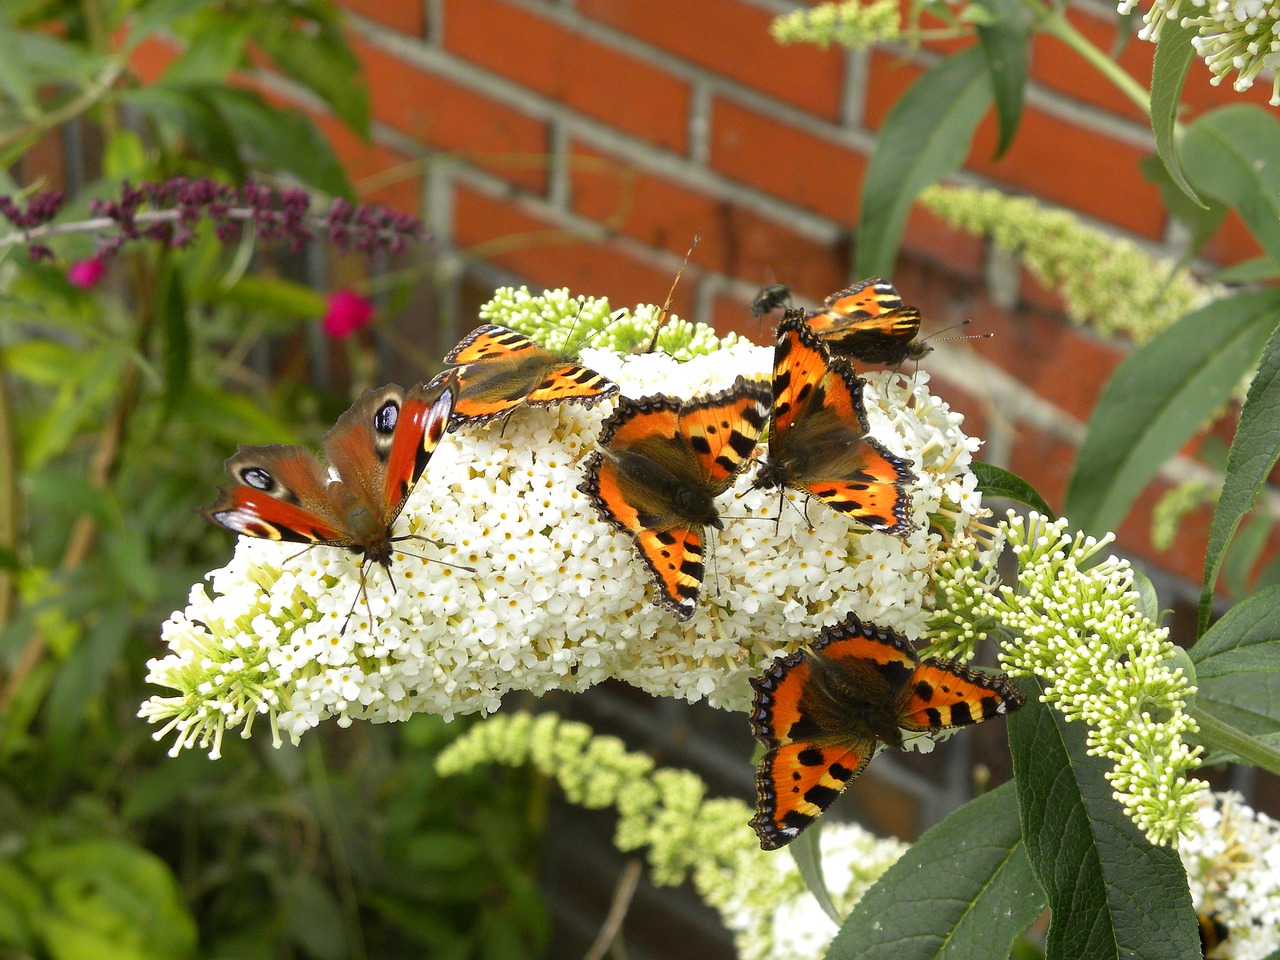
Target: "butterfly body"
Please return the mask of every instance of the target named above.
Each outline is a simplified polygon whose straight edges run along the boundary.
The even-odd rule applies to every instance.
[[[867,434],[869,428],[862,398],[864,383],[845,362],[829,359],[817,335],[807,326],[802,310],[789,310],[778,330],[772,386],[773,401],[769,434],[769,455],[756,477],[755,486],[764,488],[791,487],[872,528],[903,537],[911,532],[909,486],[915,482],[911,460],[893,455]]]
[[[638,551],[655,579],[655,602],[671,610],[680,619],[688,619],[695,611],[704,570],[703,536],[706,527],[723,528],[715,503],[748,463],[767,418],[767,386],[740,377],[729,390],[687,401],[660,395],[640,399],[622,398],[601,431],[598,451],[588,459],[584,481],[579,486],[607,522],[633,537]]]
[[[927,345],[916,341],[921,325],[921,316],[917,308],[905,306],[897,289],[881,278],[871,277],[828,297],[823,308],[805,316],[810,328],[817,333],[831,354],[872,364],[897,365],[909,359],[919,360],[933,349]]]
[[[775,849],[791,841],[824,812],[844,788],[867,766],[880,744],[902,749],[904,731],[915,733],[940,731],[1011,713],[1024,703],[1024,697],[1002,677],[985,675],[949,659],[919,659],[908,640],[896,632],[861,622],[852,614],[841,623],[824,629],[812,646],[773,661],[761,677],[750,679],[755,693],[751,715],[752,731],[767,749],[757,770],[758,805],[752,824],[764,849]]]
[[[233,483],[221,487],[218,501],[201,512],[212,522],[242,535],[273,540],[345,548],[389,569],[394,551],[392,527],[446,428],[457,391],[455,379],[448,376],[428,386],[418,386],[406,391],[395,385],[366,391],[321,440],[330,464],[324,465],[306,448],[291,445],[243,446],[225,464]]]
[[[519,332],[490,323],[471,331],[445,358],[445,363],[455,365],[459,384],[459,394],[454,407],[450,430],[464,423],[485,423],[506,415],[521,404],[544,406],[564,402],[574,402],[590,406],[617,392],[617,385],[567,356],[548,349]]]

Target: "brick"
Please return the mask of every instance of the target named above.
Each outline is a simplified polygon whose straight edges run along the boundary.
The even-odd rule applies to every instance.
[[[512,206],[459,184],[455,193],[455,234],[457,247],[471,255],[481,257],[527,279],[531,288],[567,286],[573,292],[608,298],[615,306],[629,307],[639,303],[663,303],[674,277],[672,272],[643,263],[614,244],[597,244]],[[681,316],[691,316],[694,284],[681,282],[676,288],[671,308]],[[686,269],[685,279],[692,279]]]
[[[900,262],[907,258],[976,278],[983,275],[986,256],[986,238],[957,229],[939,218],[920,204],[915,204],[909,213],[902,239]],[[901,272],[901,265],[896,269]]]
[[[361,200],[370,203],[378,203],[417,217],[422,216],[422,165],[409,156],[377,143],[365,143],[343,124],[328,116],[314,118],[343,164]]]
[[[544,166],[528,164],[529,156],[547,156],[549,146],[547,126],[496,101],[466,89],[440,75],[408,63],[362,40],[353,42],[366,70],[375,118],[414,139],[432,147],[450,152],[455,158],[487,170],[508,181],[538,192],[545,191],[546,175]]]
[[[715,98],[712,109],[709,164],[712,168],[736,180],[759,188],[779,198],[824,215],[840,223],[851,225],[857,220],[859,192],[867,160],[853,149],[797,129],[724,98]]]
[[[992,158],[998,137],[993,111],[979,124],[966,167],[1013,186],[1156,240],[1162,236],[1165,220],[1158,190],[1144,179],[1138,166],[1147,151],[1031,107],[1025,110],[1017,136],[1008,152],[996,162]],[[918,66],[905,64],[897,57],[874,50],[871,57],[869,89],[876,92],[868,101],[865,123],[877,130],[902,93],[923,72]],[[1045,162],[1054,150],[1064,162]]]
[[[1032,38],[1030,79],[1066,96],[1098,107],[1141,124],[1149,123],[1147,113],[1125,95],[1076,52],[1049,33],[1037,32]],[[1067,21],[1098,49],[1108,53],[1113,49],[1118,33],[1113,11],[1111,17],[1105,19],[1073,7],[1066,10]],[[1118,60],[1118,65],[1144,88],[1149,88],[1155,45],[1131,36]]]
[[[378,22],[399,32],[415,37],[424,37],[426,32],[425,13],[426,0],[340,0],[342,6],[371,20]]]
[[[140,42],[131,53],[129,60],[130,67],[144,85],[156,82],[173,61],[181,54],[181,47],[153,35]]]
[[[663,4],[660,16],[650,0],[578,0],[578,11],[711,71],[834,122],[839,117],[845,58],[837,49],[823,50],[812,44],[780,45],[768,34],[772,15],[766,10],[734,0],[709,0]]]
[[[1204,257],[1225,265],[1235,264],[1262,255],[1262,249],[1253,235],[1234,211],[1229,211],[1225,221],[1215,234],[1207,241],[1201,252]]]
[[[844,285],[848,261],[847,252],[839,247],[826,246],[794,232],[785,225],[733,204],[631,166],[626,160],[574,145],[571,166],[571,206],[574,211],[620,231],[649,245],[683,256],[696,233],[701,239],[690,260],[693,265],[762,286],[776,278],[806,296],[820,299]]]
[[[578,112],[679,154],[686,151],[690,90],[688,84],[646,62],[566,30],[549,19],[499,0],[449,0],[444,17],[444,45],[452,52],[557,101]]]

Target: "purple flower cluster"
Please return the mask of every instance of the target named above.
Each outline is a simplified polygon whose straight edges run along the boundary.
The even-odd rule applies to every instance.
[[[420,220],[377,205],[355,204],[336,198],[325,214],[311,212],[312,196],[303,189],[276,189],[251,182],[239,187],[203,178],[193,179],[179,177],[162,182],[124,183],[119,199],[89,201],[94,220],[72,223],[51,224],[63,202],[61,193],[43,193],[33,196],[24,207],[8,197],[0,197],[0,214],[22,233],[6,242],[25,241],[32,259],[48,259],[53,253],[39,240],[49,235],[96,231],[101,238],[94,258],[101,261],[113,255],[129,240],[148,239],[178,248],[193,243],[200,220],[210,220],[221,243],[237,243],[247,228],[263,241],[285,241],[296,251],[319,236],[345,251],[355,250],[369,257],[382,252],[399,253],[409,240],[426,239]]]
[[[25,232],[50,223],[60,210],[64,201],[64,195],[58,191],[50,191],[36,194],[27,201],[25,207],[7,195],[0,197],[0,214],[14,226]],[[28,254],[32,260],[52,259],[54,253],[47,245],[33,242],[28,245]]]

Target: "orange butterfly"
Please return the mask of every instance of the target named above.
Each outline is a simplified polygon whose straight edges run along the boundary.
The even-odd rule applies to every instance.
[[[767,750],[757,769],[758,810],[751,822],[764,850],[776,849],[788,843],[814,822],[870,761],[880,742],[902,750],[902,731],[929,732],[962,726],[1014,712],[1026,702],[1005,677],[982,674],[952,660],[926,659],[921,663],[909,641],[894,631],[863,623],[852,613],[841,623],[825,628],[811,646],[774,661],[759,678],[750,678],[755,692],[751,716],[752,731]]]
[[[921,316],[917,308],[905,306],[899,293],[891,284],[878,277],[872,277],[827,297],[824,309],[809,314],[806,319],[832,354],[873,364],[898,365],[907,359],[918,360],[931,351],[932,347],[914,341],[920,330]]]
[[[704,570],[703,527],[723,528],[714,500],[728,489],[738,474],[747,466],[768,417],[768,386],[739,377],[731,388],[719,393],[686,401],[660,395],[637,400],[623,397],[603,427],[599,440],[600,449],[587,460],[585,480],[577,488],[589,496],[602,517],[614,527],[631,535],[656,584],[655,602],[670,609],[678,619],[687,620],[695,612]]]
[[[460,388],[450,424],[451,431],[463,423],[486,423],[503,416],[522,403],[543,406],[564,402],[574,402],[590,406],[618,392],[618,386],[600,374],[575,362],[572,358],[547,349],[521,333],[498,325],[488,324],[478,328],[463,338],[444,359],[445,364],[455,365]]]
[[[916,479],[910,469],[912,461],[892,454],[867,435],[868,423],[862,399],[863,382],[843,360],[830,360],[817,336],[809,327],[801,310],[788,310],[778,330],[772,387],[773,403],[768,443],[769,457],[760,470],[754,485],[757,489],[789,486],[824,502],[837,511],[876,530],[906,537],[914,528],[910,518],[911,503],[909,487]]]

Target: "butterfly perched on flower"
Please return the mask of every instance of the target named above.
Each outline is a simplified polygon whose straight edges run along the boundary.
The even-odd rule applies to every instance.
[[[716,394],[685,400],[659,395],[637,400],[624,397],[602,428],[598,450],[587,461],[584,481],[579,486],[607,522],[631,536],[655,580],[655,602],[668,608],[682,621],[694,614],[704,573],[704,527],[724,528],[714,503],[748,464],[768,417],[768,385],[738,377],[733,386]]]
[[[237,453],[224,463],[233,483],[222,486],[217,501],[201,512],[212,522],[242,535],[272,540],[343,548],[362,556],[361,593],[368,564],[377,563],[389,572],[396,543],[415,536],[392,536],[393,525],[446,430],[459,388],[453,375],[447,375],[405,391],[396,384],[366,391],[321,439],[329,464],[324,464],[305,448],[297,445],[240,446]]]
[[[981,673],[954,661],[930,658],[921,662],[909,641],[899,633],[862,622],[852,613],[843,622],[825,628],[810,646],[773,661],[761,676],[750,678],[755,694],[750,718],[753,732],[767,749],[756,770],[757,811],[751,822],[764,850],[785,846],[814,822],[868,763],[881,743],[902,750],[904,732],[929,733],[967,725],[1011,713],[1022,706],[1026,698],[1003,677]]]
[[[809,325],[821,338],[831,354],[873,364],[898,365],[908,359],[919,360],[933,349],[915,340],[920,330],[921,316],[917,308],[905,306],[895,286],[878,277],[872,277],[829,296],[823,309],[808,314],[806,318]]]
[[[864,383],[844,360],[831,359],[799,310],[789,310],[778,329],[772,385],[772,408],[768,441],[768,457],[759,470],[754,485],[759,488],[790,487],[824,502],[838,512],[873,529],[902,537],[912,532],[910,487],[916,479],[910,468],[913,461],[892,454],[868,435],[868,422],[862,398]]]
[[[593,405],[618,392],[617,385],[600,374],[579,364],[572,358],[548,349],[521,333],[496,324],[488,324],[475,329],[460,341],[443,359],[446,364],[455,365],[459,386],[450,426],[451,431],[464,423],[486,423],[507,414],[521,404],[544,406],[565,402]]]

